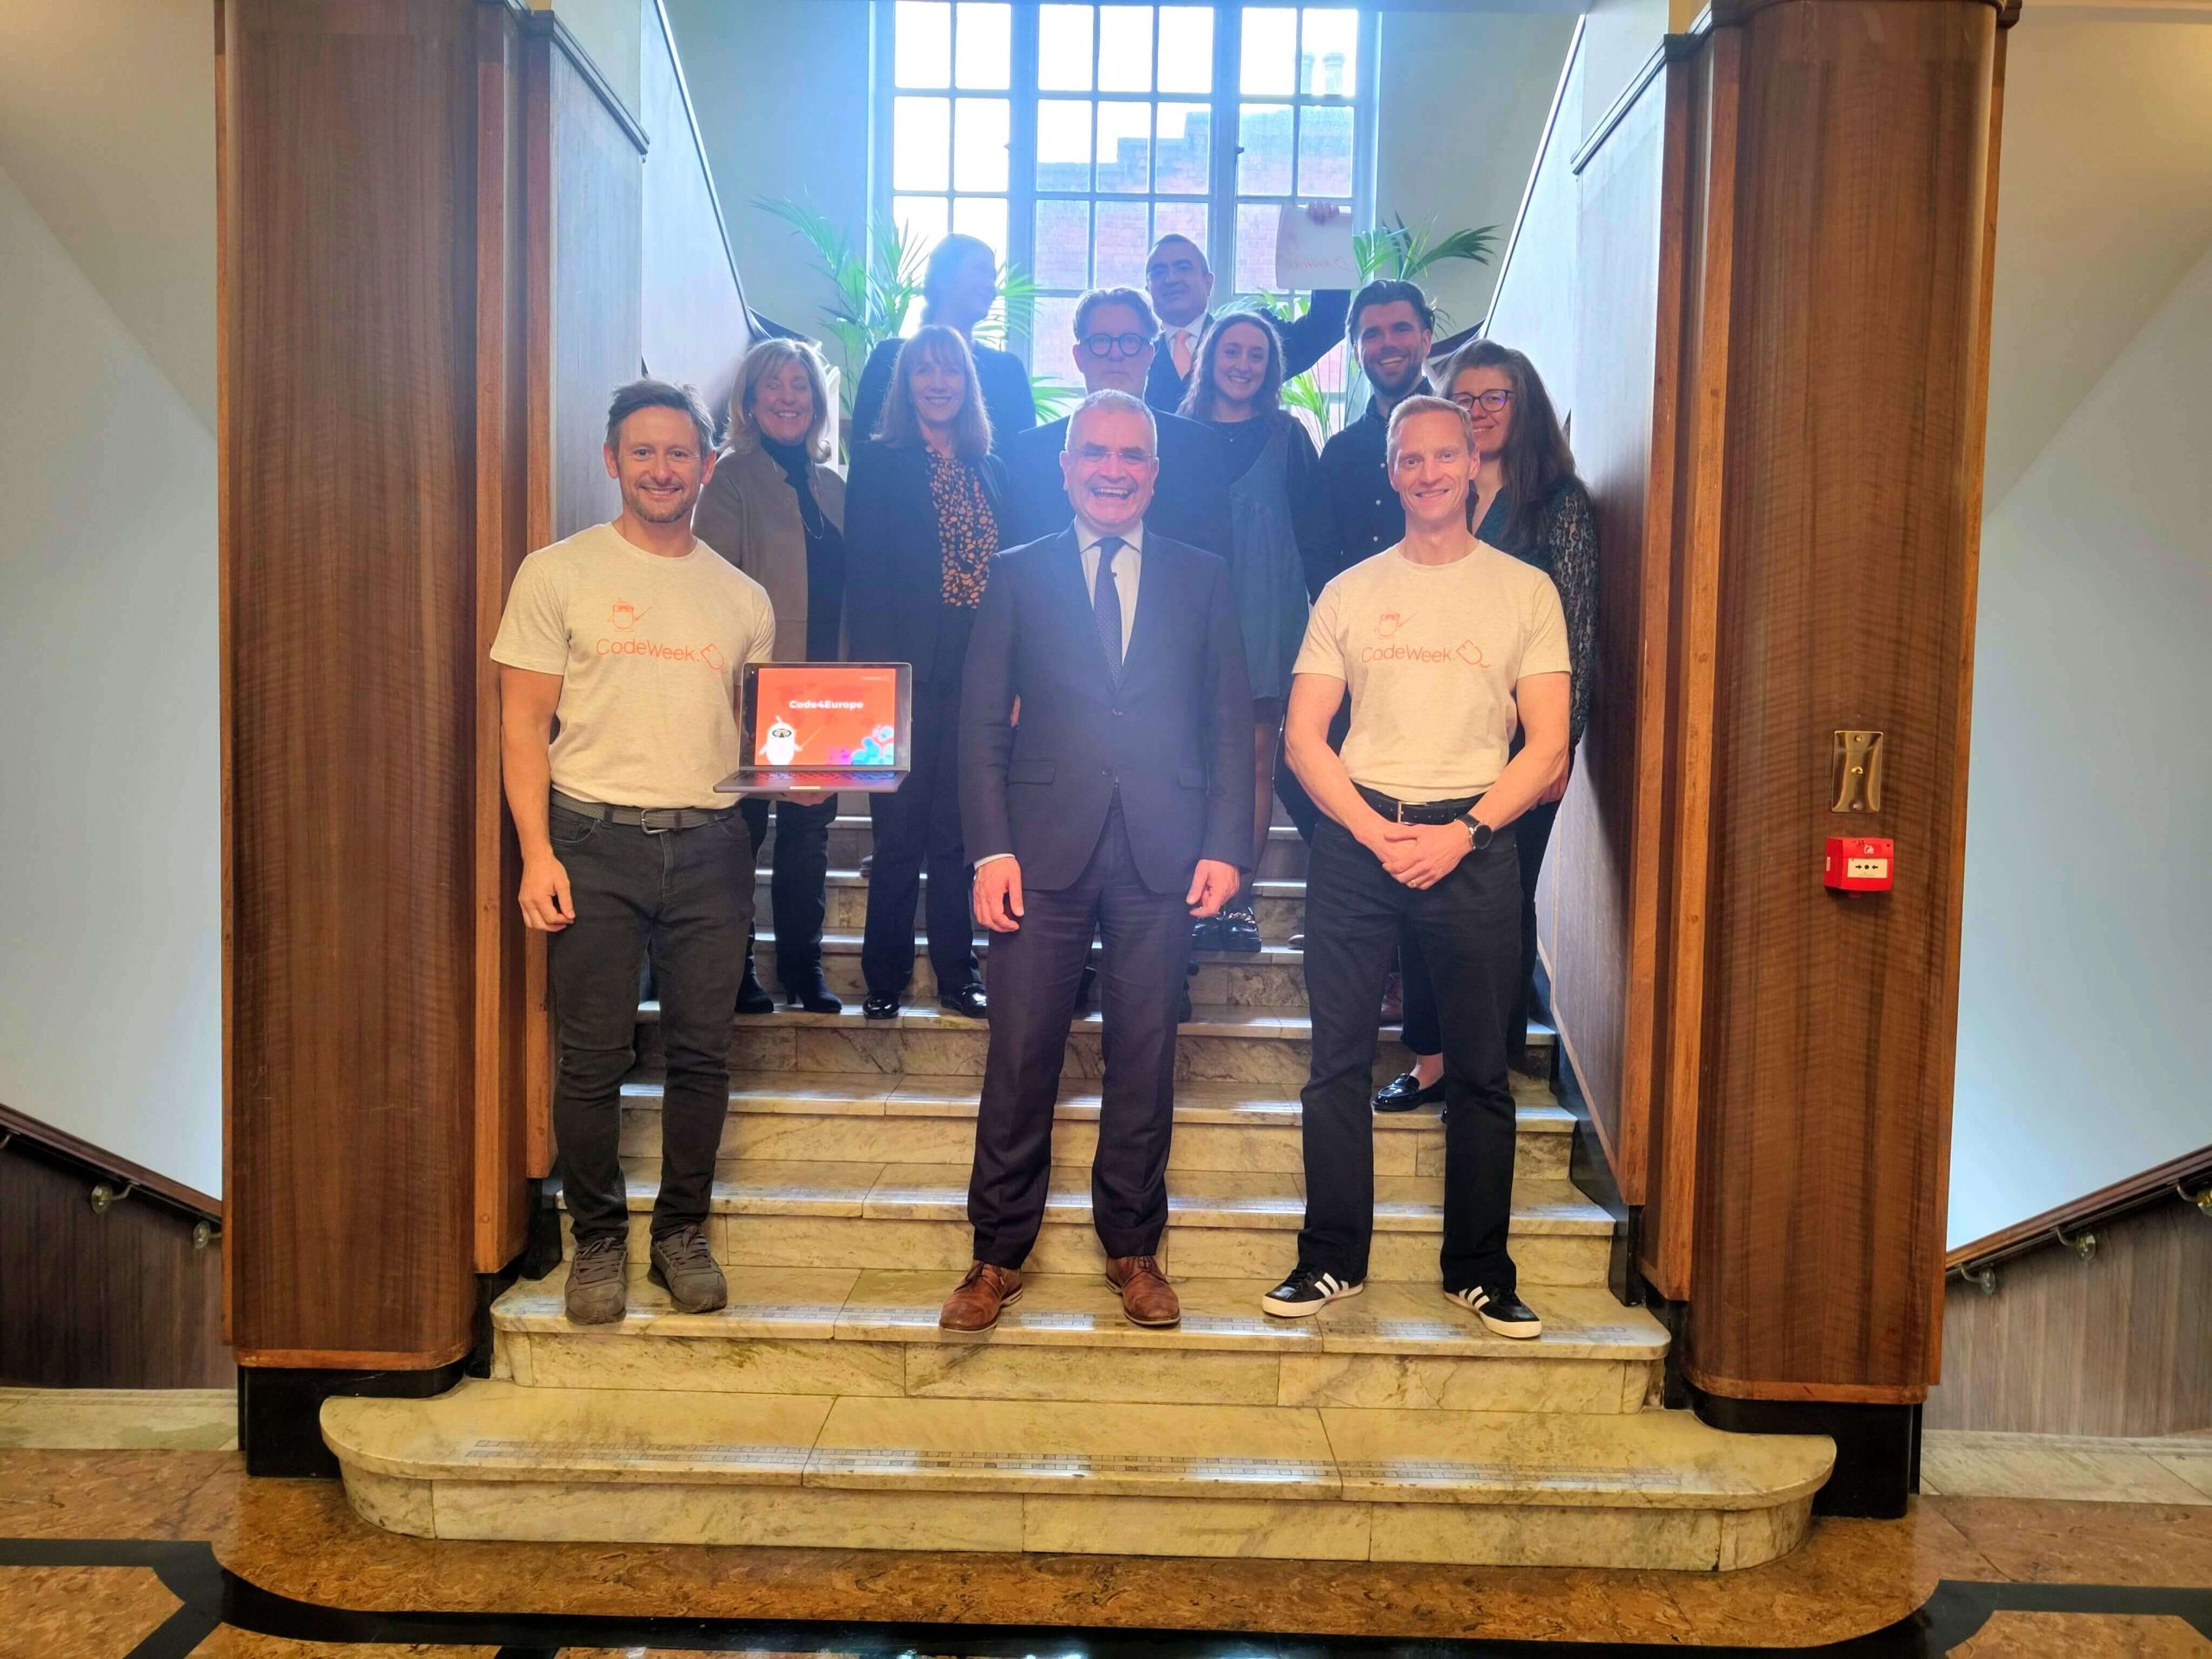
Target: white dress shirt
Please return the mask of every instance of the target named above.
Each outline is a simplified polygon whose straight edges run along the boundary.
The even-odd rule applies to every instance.
[[[1114,555],[1113,572],[1116,590],[1121,601],[1122,653],[1125,662],[1133,632],[1141,572],[1143,526],[1141,521],[1123,532],[1109,532],[1097,529],[1078,516],[1072,525],[1077,538],[1085,598],[1090,601],[1095,595],[1100,542],[1111,533],[1118,533],[1124,544]],[[1014,857],[1012,853],[992,853],[974,860],[977,868],[998,859]]]
[[[1098,529],[1077,516],[1073,525],[1078,543],[1085,596],[1094,597],[1099,559],[1099,543],[1110,534],[1118,534],[1124,545],[1115,553],[1112,569],[1116,588],[1121,601],[1122,655],[1126,661],[1133,633],[1142,559],[1143,525],[1141,520],[1123,532],[1109,532]]]

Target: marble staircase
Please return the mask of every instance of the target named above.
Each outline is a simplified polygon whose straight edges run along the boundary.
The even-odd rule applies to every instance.
[[[1541,1077],[1519,1077],[1513,1236],[1524,1294],[1547,1321],[1536,1342],[1498,1339],[1437,1287],[1444,1131],[1431,1112],[1376,1120],[1377,1230],[1367,1291],[1306,1322],[1268,1319],[1257,1298],[1291,1264],[1304,1196],[1298,1121],[1309,1037],[1297,953],[1303,849],[1286,829],[1270,844],[1262,893],[1262,953],[1199,957],[1179,1052],[1169,1227],[1161,1252],[1185,1310],[1176,1330],[1132,1327],[1103,1281],[1087,1183],[1100,1106],[1097,1019],[1077,1022],[1058,1113],[1051,1199],[1022,1299],[983,1337],[941,1332],[937,1308],[970,1256],[964,1198],[987,1027],[937,1010],[921,956],[912,998],[897,1022],[785,1013],[733,1022],[733,1082],[708,1234],[732,1281],[728,1308],[681,1316],[645,1278],[645,1236],[661,1136],[657,1007],[640,1005],[638,1069],[625,1087],[621,1136],[632,1219],[630,1313],[619,1325],[574,1327],[561,1314],[564,1271],[515,1284],[493,1306],[493,1372],[433,1401],[331,1400],[322,1419],[356,1510],[376,1524],[422,1536],[1726,1568],[1771,1560],[1799,1541],[1834,1454],[1825,1439],[1727,1436],[1657,1403],[1665,1330],[1605,1288],[1617,1224],[1567,1179],[1574,1123]],[[829,976],[855,997],[868,822],[855,812],[834,826]],[[763,944],[773,938],[766,881],[760,883]],[[1407,1058],[1386,1039],[1378,1079]]]

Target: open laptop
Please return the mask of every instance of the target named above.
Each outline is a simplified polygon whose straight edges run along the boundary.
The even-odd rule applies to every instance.
[[[892,791],[898,788],[910,771],[912,668],[906,664],[750,664],[744,669],[741,696],[741,731],[745,762],[715,787],[722,793],[747,794],[802,790]]]

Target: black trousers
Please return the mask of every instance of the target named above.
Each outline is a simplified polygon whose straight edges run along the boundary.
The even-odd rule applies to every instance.
[[[1529,809],[1509,828],[1517,849],[1522,890],[1519,974],[1505,1028],[1506,1054],[1511,1069],[1526,1071],[1528,1027],[1535,1000],[1534,977],[1537,955],[1535,894],[1547,848],[1560,804],[1554,801]],[[1427,963],[1410,929],[1401,939],[1403,980],[1403,1041],[1417,1055],[1440,1052],[1442,1043],[1435,995]]]
[[[836,795],[810,805],[785,800],[773,801],[776,837],[772,860],[771,892],[778,981],[788,995],[801,986],[810,986],[822,971],[822,940],[825,922],[829,833],[839,809]],[[771,802],[766,797],[747,798],[741,806],[756,849],[766,840]],[[747,959],[752,959],[752,940],[748,934]]]
[[[965,858],[958,795],[957,738],[960,683],[957,660],[949,671],[914,688],[912,729],[912,766],[899,790],[870,796],[874,850],[868,884],[862,955],[863,975],[869,995],[896,998],[906,990],[912,978],[917,893],[925,865],[928,873],[925,915],[929,955],[940,995],[966,988],[977,976],[970,893],[971,868]]]
[[[1516,1277],[1508,1249],[1516,1122],[1502,1039],[1516,958],[1515,936],[1520,897],[1516,842],[1508,836],[1465,857],[1447,878],[1426,891],[1400,884],[1334,820],[1324,820],[1314,839],[1307,880],[1305,968],[1313,1032],[1311,1077],[1300,1097],[1307,1202],[1299,1259],[1353,1283],[1365,1279],[1373,1227],[1372,1066],[1378,1040],[1376,1006],[1403,929],[1411,931],[1434,968],[1442,1008],[1446,1107],[1444,1236],[1440,1259],[1445,1288],[1514,1289]]]
[[[708,826],[658,833],[584,817],[556,804],[550,810],[552,846],[569,876],[575,920],[548,938],[548,973],[559,1055],[553,1112],[558,1171],[577,1240],[627,1231],[628,1211],[619,1155],[620,1086],[632,1065],[640,969],[649,957],[659,999],[666,1063],[661,1181],[651,1225],[656,1237],[685,1224],[704,1224],[728,1099],[732,1019],[753,906],[754,848],[742,813],[734,810]]]
[[[1177,1017],[1192,935],[1184,893],[1159,893],[1147,887],[1135,869],[1118,799],[1084,871],[1073,887],[1048,892],[1024,887],[1025,912],[1017,931],[993,935],[990,1031],[969,1201],[976,1260],[1010,1268],[1022,1266],[1044,1218],[1049,1182],[1052,1124],[1077,984],[1095,931],[1103,941],[1098,988],[1103,1029],[1103,1102],[1091,1185],[1095,1226],[1109,1258],[1156,1254],[1167,1215],[1166,1174],[1172,1131]]]

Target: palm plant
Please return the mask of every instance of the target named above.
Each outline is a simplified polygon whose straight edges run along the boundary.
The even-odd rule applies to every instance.
[[[1382,277],[1415,281],[1437,265],[1453,261],[1489,264],[1501,228],[1494,225],[1438,232],[1431,221],[1411,226],[1400,217],[1372,230],[1354,234],[1353,255],[1362,283]],[[1285,382],[1281,392],[1284,406],[1306,414],[1324,439],[1341,425],[1345,411],[1360,401],[1357,394],[1361,378],[1356,359],[1347,363],[1345,390],[1341,398],[1333,398],[1319,386],[1312,370]],[[1289,304],[1276,302],[1276,308],[1287,316],[1302,313],[1309,302],[1300,300]],[[1439,324],[1449,324],[1448,313],[1437,308]]]

